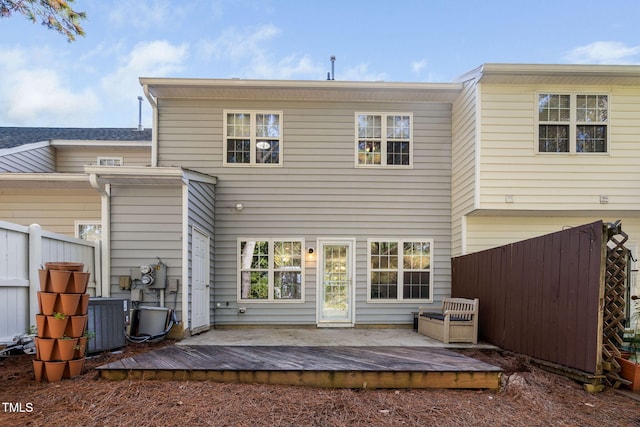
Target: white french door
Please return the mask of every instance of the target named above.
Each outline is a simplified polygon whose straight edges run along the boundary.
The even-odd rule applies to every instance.
[[[318,252],[318,326],[338,326],[351,327],[354,323],[354,253],[355,241],[344,239],[319,239]]]

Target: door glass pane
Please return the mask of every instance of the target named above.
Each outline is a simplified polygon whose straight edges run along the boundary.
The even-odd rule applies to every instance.
[[[348,263],[348,246],[344,245],[325,245],[323,248],[323,313],[323,319],[347,319],[349,307],[348,300],[348,295],[350,280],[350,273]]]

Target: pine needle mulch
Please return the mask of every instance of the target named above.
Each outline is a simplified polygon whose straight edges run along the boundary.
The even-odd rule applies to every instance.
[[[37,426],[49,424],[56,426],[175,426],[179,425],[212,426],[443,426],[477,425],[507,426],[640,426],[640,402],[609,389],[597,394],[586,393],[580,384],[562,376],[550,373],[528,363],[527,358],[499,352],[475,352],[466,354],[504,368],[503,385],[499,391],[480,390],[364,390],[308,388],[304,387],[169,381],[108,381],[99,379],[94,367],[171,343],[165,342],[157,344],[133,344],[126,347],[121,354],[105,354],[89,359],[83,375],[56,383],[35,383],[31,362],[33,356],[21,355],[0,359],[0,426]],[[15,404],[11,412],[5,402]],[[18,403],[24,412],[15,412]]]

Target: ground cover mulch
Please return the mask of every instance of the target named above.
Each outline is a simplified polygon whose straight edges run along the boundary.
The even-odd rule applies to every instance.
[[[419,390],[415,389],[379,390],[325,389],[303,387],[182,381],[110,381],[99,379],[94,367],[173,343],[167,341],[156,344],[130,344],[118,354],[104,353],[89,359],[83,375],[55,383],[35,382],[31,362],[34,356],[16,355],[0,360],[0,426],[207,426],[473,426],[640,426],[640,394],[623,393],[609,388],[597,394],[586,393],[580,384],[566,377],[548,372],[530,363],[526,357],[498,351],[473,351],[465,354],[501,367],[504,371],[501,390]]]

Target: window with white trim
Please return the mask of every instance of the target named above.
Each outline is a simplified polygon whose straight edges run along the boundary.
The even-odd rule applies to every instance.
[[[356,113],[356,166],[361,167],[381,166],[398,167],[408,167],[412,166],[413,133],[412,129],[413,117],[411,113]]]
[[[224,165],[232,166],[253,166],[257,165],[266,166],[277,166],[282,164],[282,112],[277,112],[224,111]]]
[[[368,302],[413,301],[420,300],[425,301],[432,299],[432,261],[433,239],[425,239],[397,240],[391,239],[368,239]]]
[[[303,269],[304,259],[303,253],[304,243],[303,239],[252,239],[247,238],[238,240],[238,301],[274,301],[283,302],[288,301],[303,302],[304,268]]]
[[[92,241],[101,241],[101,234],[102,230],[100,221],[75,221],[75,237],[85,240]]]
[[[97,165],[102,166],[122,166],[123,164],[123,157],[98,157],[97,160]]]
[[[609,149],[608,144],[608,131],[609,97],[605,94],[581,94],[571,93],[567,94],[541,93],[538,97],[538,153],[607,153]]]

